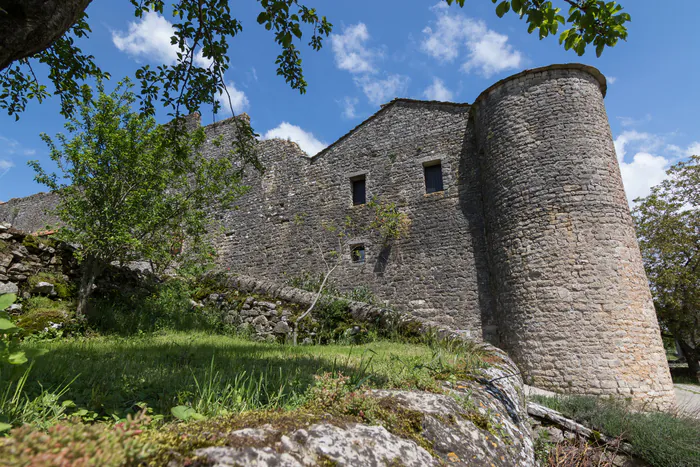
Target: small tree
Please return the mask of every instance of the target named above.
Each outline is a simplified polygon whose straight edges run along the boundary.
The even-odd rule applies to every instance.
[[[333,235],[337,241],[337,248],[325,252],[320,242],[311,235],[307,240],[315,245],[324,264],[325,269],[315,297],[308,309],[297,318],[293,324],[293,345],[297,344],[299,323],[312,312],[322,295],[330,277],[341,264],[344,258],[351,257],[353,253],[351,243],[353,238],[359,235],[366,234],[378,236],[383,247],[407,235],[410,227],[411,221],[407,214],[399,210],[395,203],[385,203],[374,197],[366,206],[374,211],[374,215],[366,225],[360,225],[350,216],[346,217],[344,223],[340,226],[322,221],[321,226],[324,233]],[[295,225],[302,225],[304,221],[302,216],[295,219]]]
[[[634,200],[640,203],[633,211],[645,268],[649,279],[657,313],[662,326],[673,334],[687,359],[691,374],[700,378],[700,305],[700,246],[700,157],[694,155],[690,160],[677,163],[667,171],[668,178],[652,189],[651,194],[645,198]]]
[[[207,212],[212,209],[227,209],[244,190],[240,182],[242,168],[236,166],[232,150],[221,158],[207,158],[199,152],[206,135],[201,128],[189,133],[181,119],[164,126],[157,125],[153,118],[131,111],[136,96],[130,91],[132,85],[126,80],[111,94],[106,94],[102,82],[98,83],[96,95],[87,85],[83,87],[78,111],[65,125],[70,135],[56,135],[57,144],[48,136],[42,133],[42,138],[49,146],[51,159],[58,165],[60,175],[46,173],[35,160],[29,163],[37,173],[36,180],[46,185],[61,197],[56,213],[64,226],[59,233],[60,239],[80,245],[77,254],[82,268],[77,315],[83,317],[96,279],[110,263],[124,264],[133,261],[148,261],[161,271],[179,252],[179,244],[185,240],[189,251],[206,251],[202,246],[211,227]]]

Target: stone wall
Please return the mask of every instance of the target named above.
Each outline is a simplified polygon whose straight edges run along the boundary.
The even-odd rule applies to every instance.
[[[351,233],[350,244],[365,244],[366,260],[361,264],[353,264],[346,247],[345,257],[331,279],[344,290],[367,285],[382,299],[419,317],[469,332],[473,338],[481,339],[484,328],[492,324],[491,299],[489,294],[479,190],[472,153],[467,150],[466,129],[470,106],[399,100],[387,106],[376,115],[316,157],[309,158],[293,143],[277,140],[260,143],[260,158],[266,169],[264,174],[250,173],[246,182],[251,188],[241,201],[240,209],[222,214],[224,230],[219,246],[223,265],[238,273],[280,281],[309,272],[325,271],[322,255],[339,248],[336,234],[323,226],[342,228],[349,217],[357,227]],[[366,177],[367,200],[375,197],[382,203],[395,203],[410,220],[409,235],[385,247],[376,233],[364,231],[375,213],[369,206],[352,206],[351,178],[360,174]],[[445,191],[430,195],[425,194],[423,162],[442,161]]]
[[[15,198],[0,204],[0,223],[8,223],[18,230],[26,232],[36,232],[44,229],[48,226],[57,225],[59,221],[51,212],[56,206],[58,202],[58,196],[53,193],[39,193],[23,198]]]
[[[22,298],[28,298],[33,295],[47,296],[53,299],[59,300],[66,299],[69,292],[68,285],[78,277],[79,269],[77,262],[73,256],[73,249],[68,245],[56,242],[45,237],[36,237],[9,227],[9,224],[0,222],[0,294],[14,294]],[[17,311],[21,310],[21,306],[15,304],[12,310]]]

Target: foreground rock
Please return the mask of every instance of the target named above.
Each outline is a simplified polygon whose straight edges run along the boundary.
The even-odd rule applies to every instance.
[[[305,429],[300,429],[288,435],[282,435],[277,443],[271,446],[233,448],[215,447],[200,449],[196,454],[207,459],[216,466],[264,466],[297,467],[318,465],[324,462],[329,465],[348,466],[393,465],[415,467],[438,465],[430,453],[412,441],[403,439],[388,432],[384,427],[355,424],[348,425],[342,428],[331,424],[317,424]],[[275,431],[268,427],[257,430],[244,429],[230,434],[234,437],[249,439],[253,442],[275,435]]]
[[[324,465],[351,466],[434,466],[443,465],[523,467],[534,466],[534,450],[520,377],[507,357],[498,352],[498,362],[482,370],[472,379],[445,386],[445,393],[437,394],[417,391],[383,390],[370,391],[369,395],[387,412],[392,423],[384,420],[375,425],[348,422],[347,420],[328,418],[301,428],[286,430],[272,424],[237,430],[227,434],[228,446],[215,446],[198,449],[194,454],[208,464],[218,466],[286,466],[290,467]]]

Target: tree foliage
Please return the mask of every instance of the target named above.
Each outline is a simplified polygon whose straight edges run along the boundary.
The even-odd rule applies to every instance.
[[[567,25],[571,26],[559,34],[559,42],[568,50],[573,49],[580,57],[585,53],[587,45],[593,44],[596,49],[596,53],[599,58],[605,48],[615,46],[620,39],[626,40],[628,34],[625,24],[631,20],[630,14],[622,11],[623,7],[615,1],[593,0],[561,0],[561,4],[569,4],[568,17],[564,16],[561,8],[555,7],[552,1],[536,0],[490,0],[496,5],[496,13],[500,18],[510,11],[522,18],[526,18],[529,34],[538,31],[540,39],[557,34],[560,25]],[[463,7],[466,0],[446,0],[448,4],[456,3]]]
[[[140,98],[141,111],[152,115],[157,102],[170,109],[173,116],[198,110],[202,105],[209,104],[217,111],[220,106],[217,95],[227,93],[223,74],[230,68],[229,42],[243,30],[241,22],[233,17],[228,0],[178,0],[168,4],[163,0],[129,0],[137,19],[150,11],[165,15],[173,22],[174,34],[170,40],[178,50],[176,64],[144,65],[137,70],[136,76],[141,87]],[[80,96],[80,84],[89,78],[104,79],[110,75],[96,64],[94,56],[83,53],[75,39],[86,39],[91,31],[86,12],[82,12],[67,32],[48,44],[46,49],[16,61],[6,68],[0,66],[0,107],[18,119],[30,99],[42,100],[50,95],[46,85],[40,82],[32,65],[38,63],[46,64],[50,70],[49,78],[61,100],[63,115],[70,116]],[[309,47],[320,51],[324,38],[330,34],[332,25],[314,9],[306,6],[298,0],[258,0],[262,10],[256,21],[274,34],[274,41],[282,48],[276,60],[277,71],[293,89],[305,92],[307,84],[304,78],[299,44],[303,38],[305,29],[310,29]],[[207,64],[194,60],[200,52]],[[0,14],[12,14],[0,9]],[[13,34],[11,30],[0,34]]]
[[[184,240],[192,252],[204,251],[207,233],[211,228],[207,212],[212,209],[229,209],[245,189],[240,183],[243,167],[234,151],[225,151],[222,157],[208,158],[199,152],[206,136],[201,128],[189,133],[182,118],[164,126],[157,125],[153,118],[131,110],[136,98],[128,81],[107,95],[101,82],[95,94],[87,85],[81,88],[81,98],[75,114],[65,126],[69,133],[56,135],[55,141],[43,133],[42,137],[49,147],[51,159],[58,165],[60,175],[45,172],[35,160],[31,163],[37,173],[36,180],[46,185],[61,197],[56,213],[65,226],[59,233],[63,240],[80,245],[77,256],[83,265],[83,279],[81,283],[79,313],[83,311],[94,281],[104,266],[113,262],[149,261],[158,269],[162,270],[173,261]]]
[[[179,49],[175,64],[144,65],[137,70],[136,77],[140,85],[140,110],[151,115],[158,103],[169,109],[172,116],[193,112],[205,105],[211,105],[216,113],[220,108],[219,94],[228,94],[223,76],[230,67],[229,49],[230,41],[243,31],[243,25],[232,13],[229,0],[178,0],[168,3],[163,0],[128,0],[136,17],[142,17],[147,11],[162,14],[173,23],[174,32],[170,42]],[[0,108],[17,118],[31,99],[43,100],[50,95],[46,82],[39,79],[34,68],[38,62],[50,70],[48,78],[61,101],[62,114],[70,116],[80,98],[80,85],[87,80],[109,78],[109,71],[100,69],[94,56],[82,52],[79,42],[88,38],[91,31],[87,15],[80,10],[74,24],[66,31],[48,31],[45,49],[23,55],[11,64],[0,63]],[[496,13],[502,17],[510,10],[527,20],[529,33],[538,30],[540,39],[557,33],[560,25],[572,26],[560,34],[560,43],[582,56],[590,43],[595,46],[597,55],[627,38],[626,24],[631,18],[616,1],[590,0],[560,0],[569,6],[568,19],[551,1],[535,0],[491,0],[497,4]],[[332,31],[332,24],[315,10],[296,0],[257,0],[261,9],[256,21],[270,31],[281,50],[276,60],[277,72],[292,88],[304,93],[307,85],[303,72],[300,47],[306,34],[309,39],[307,43],[313,50],[320,50],[324,39]],[[27,11],[14,20],[42,24],[42,18],[31,18],[32,11]],[[463,8],[467,0],[446,0],[448,4],[456,3]],[[201,53],[207,64],[194,59]],[[0,34],[14,34],[11,29]],[[58,3],[62,0],[49,0],[48,3]],[[0,15],[13,13],[0,10]]]
[[[649,279],[657,313],[662,326],[672,333],[679,343],[688,360],[691,372],[696,375],[700,370],[698,363],[700,354],[700,156],[695,156],[676,164],[667,171],[668,178],[652,189],[651,194],[645,198],[636,200],[640,202],[633,212],[645,268]]]

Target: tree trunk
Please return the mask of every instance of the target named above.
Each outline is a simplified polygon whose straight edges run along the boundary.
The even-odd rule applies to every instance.
[[[699,362],[700,356],[700,349],[689,346],[686,342],[681,339],[678,339],[678,342],[686,359],[688,366],[690,377],[697,379],[700,383],[700,366]]]
[[[78,296],[78,304],[76,312],[76,317],[81,320],[86,318],[88,307],[88,301],[92,293],[96,278],[97,278],[103,269],[102,263],[97,259],[93,257],[87,257],[82,265],[82,270],[81,279]]]
[[[0,0],[0,70],[7,68],[12,62],[28,57],[44,50],[65,33],[71,26],[75,24],[92,0]]]

